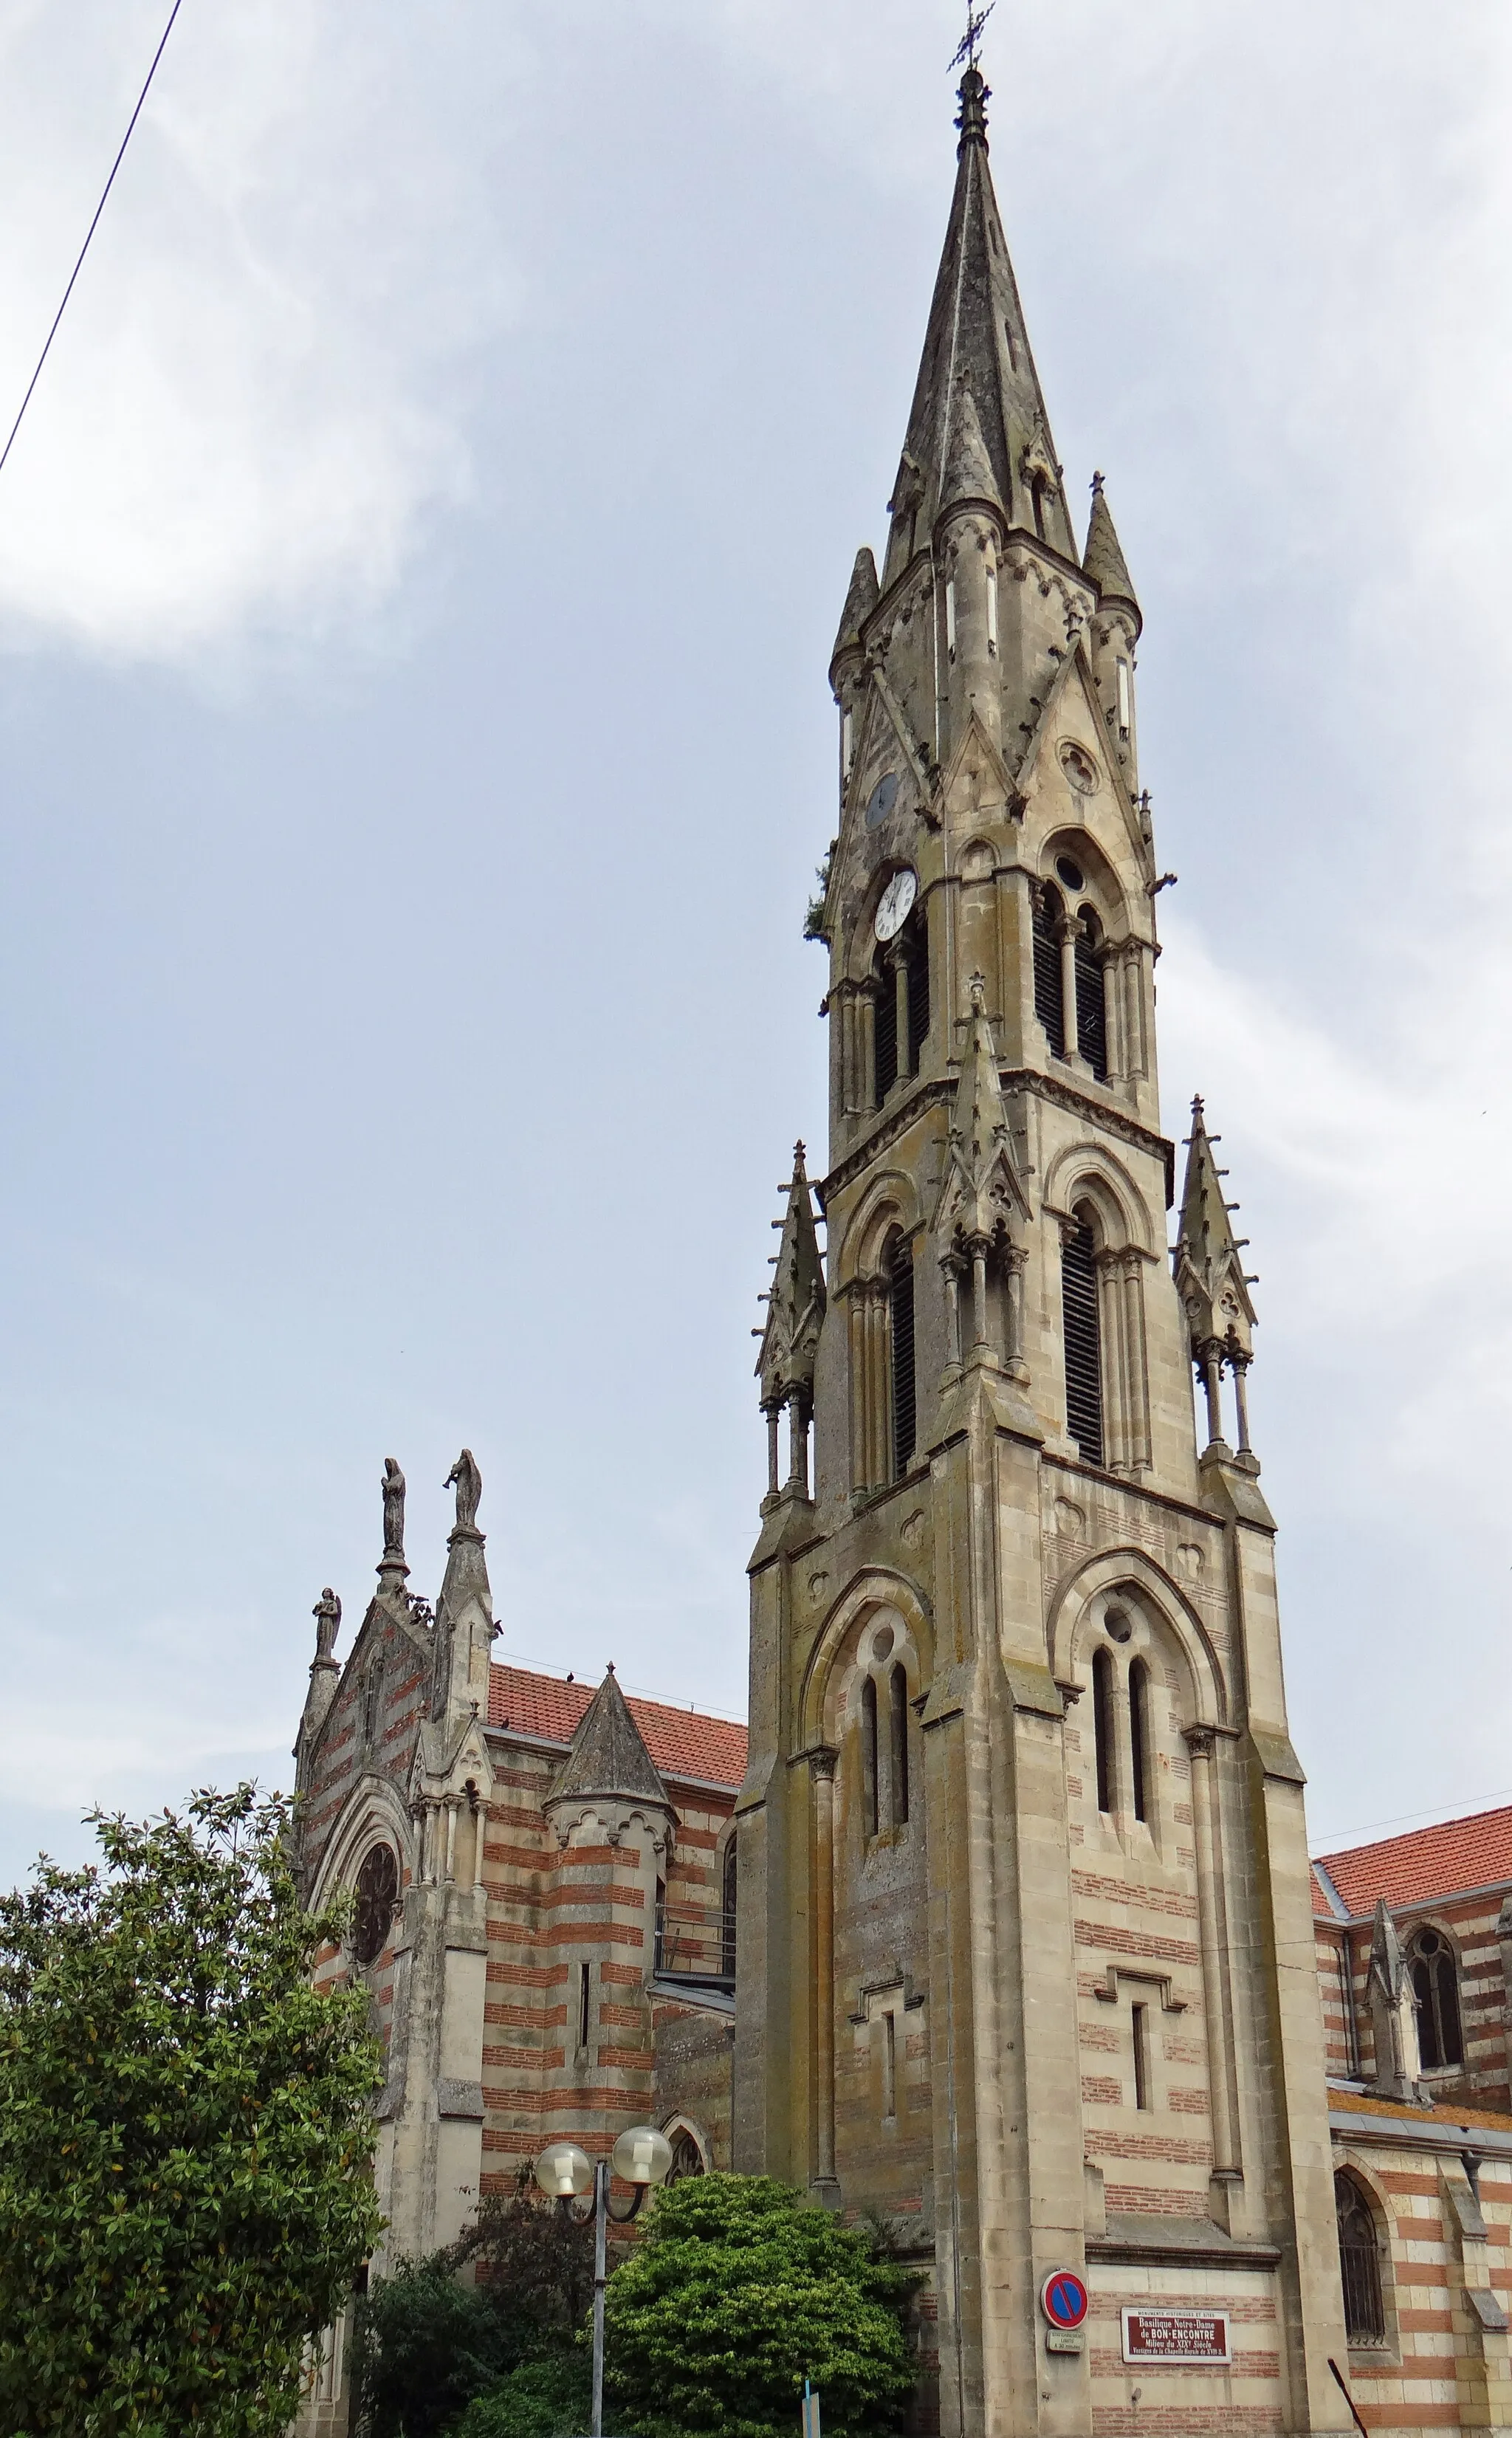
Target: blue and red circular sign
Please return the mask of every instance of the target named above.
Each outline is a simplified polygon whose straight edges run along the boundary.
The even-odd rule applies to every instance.
[[[1087,2288],[1080,2275],[1068,2270],[1052,2271],[1046,2279],[1041,2289],[1041,2306],[1046,2320],[1052,2327],[1066,2331],[1078,2329],[1086,2318],[1089,2306]]]

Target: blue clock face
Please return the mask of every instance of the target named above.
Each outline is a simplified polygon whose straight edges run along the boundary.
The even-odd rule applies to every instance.
[[[888,771],[877,782],[867,804],[864,818],[867,830],[874,830],[884,822],[892,810],[896,801],[900,784],[897,772]]]

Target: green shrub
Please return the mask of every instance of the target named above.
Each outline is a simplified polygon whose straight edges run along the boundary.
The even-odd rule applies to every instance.
[[[873,2237],[849,2230],[789,2188],[768,2179],[714,2175],[683,2180],[657,2197],[640,2247],[613,2274],[607,2290],[606,2420],[647,2438],[795,2438],[805,2376],[820,2391],[826,2438],[871,2438],[899,2426],[915,2383],[917,2364],[903,2325],[915,2277],[879,2255]]]
[[[520,2364],[505,2380],[473,2401],[457,2425],[452,2438],[574,2438],[589,2429],[591,2409],[591,2357],[586,2346],[578,2346],[570,2351]]]

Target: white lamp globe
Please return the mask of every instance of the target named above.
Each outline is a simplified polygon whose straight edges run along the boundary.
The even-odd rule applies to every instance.
[[[586,2153],[575,2144],[561,2140],[547,2146],[536,2163],[536,2181],[544,2194],[556,2199],[582,2197],[591,2189],[594,2179],[593,2165]]]
[[[654,2126],[640,2126],[622,2133],[613,2145],[612,2163],[615,2173],[624,2182],[643,2186],[659,2184],[664,2181],[672,2164],[672,2147],[665,2135]]]

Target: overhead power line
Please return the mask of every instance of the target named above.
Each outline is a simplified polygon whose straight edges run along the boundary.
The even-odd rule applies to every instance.
[[[183,0],[175,0],[139,96],[35,368],[0,456],[0,471],[3,471],[78,278],[175,22]]]

